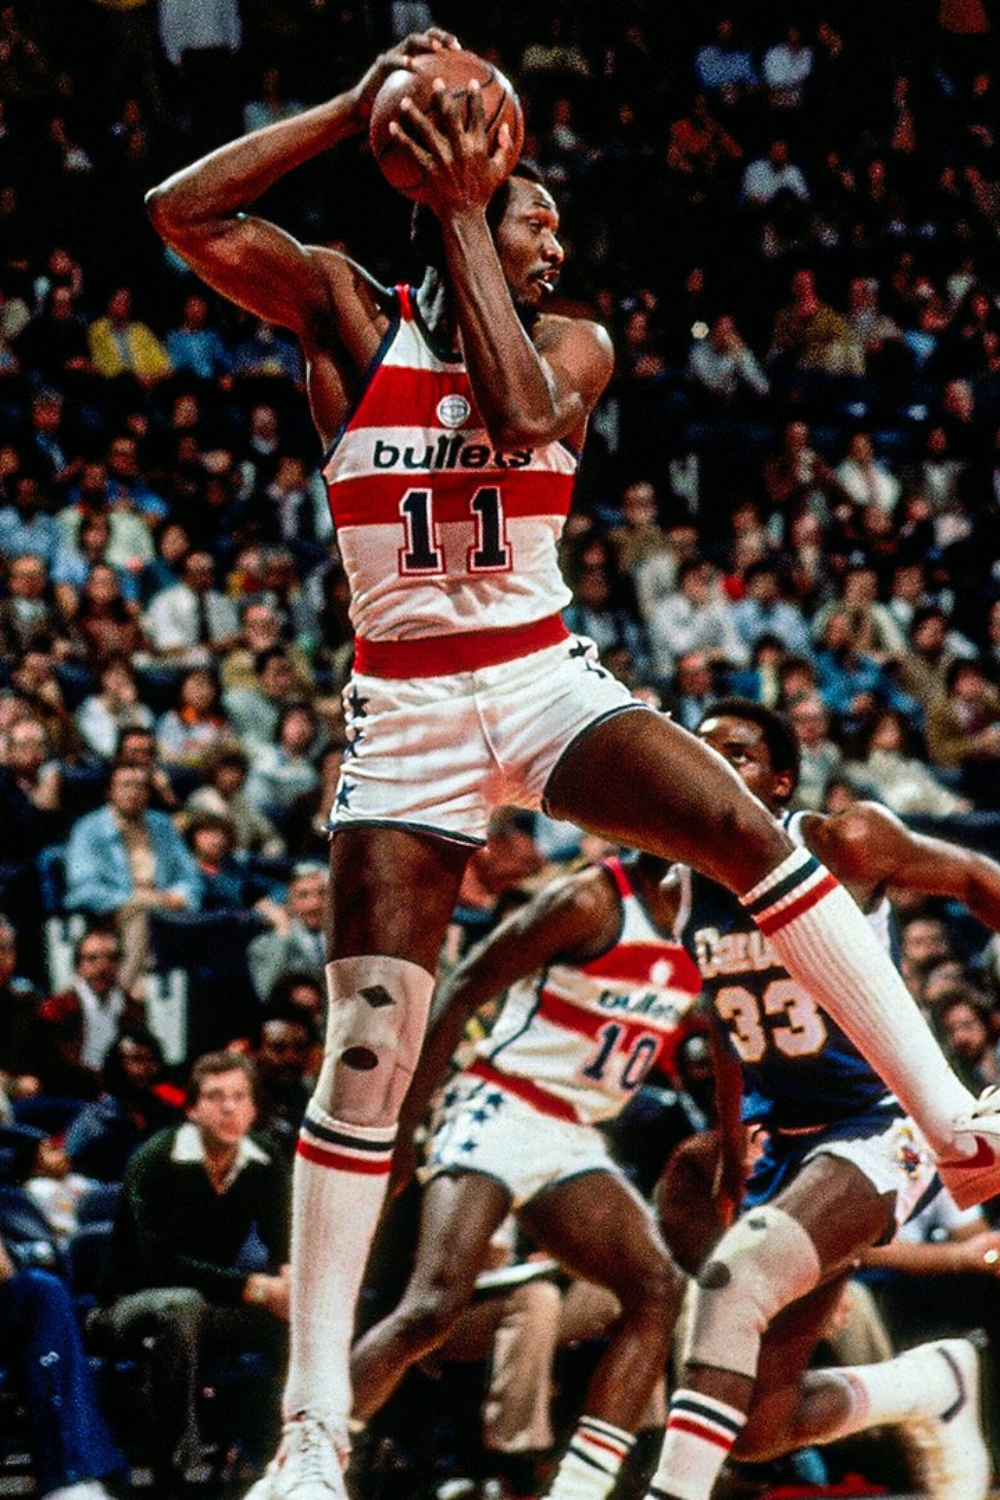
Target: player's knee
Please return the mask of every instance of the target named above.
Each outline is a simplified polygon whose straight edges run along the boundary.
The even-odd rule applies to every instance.
[[[622,1315],[629,1320],[641,1323],[648,1330],[649,1336],[669,1338],[677,1315],[683,1287],[681,1275],[665,1257],[664,1260],[645,1264],[638,1272],[626,1275],[613,1289],[622,1305]]]
[[[431,1351],[445,1341],[469,1300],[470,1289],[458,1280],[446,1279],[421,1289],[406,1297],[397,1314],[398,1330],[403,1343],[415,1354]]]
[[[699,1274],[687,1360],[753,1377],[756,1373],[761,1337],[777,1312],[818,1285],[821,1264],[809,1234],[795,1219],[773,1204],[749,1211],[723,1238]]]
[[[326,966],[330,1005],[324,1062],[314,1096],[318,1106],[335,1119],[356,1124],[387,1127],[396,1121],[420,1053],[434,980],[426,970],[405,960],[375,955],[337,960]]]

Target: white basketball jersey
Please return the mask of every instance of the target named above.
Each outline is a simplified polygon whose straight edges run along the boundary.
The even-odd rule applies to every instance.
[[[589,1125],[616,1116],[656,1062],[669,1070],[676,1045],[686,1032],[683,1024],[702,987],[697,968],[682,946],[656,930],[631,886],[626,869],[617,859],[603,863],[619,892],[622,911],[621,936],[607,952],[579,966],[557,964],[512,986],[489,1036],[477,1044],[473,1061],[464,1071],[496,1081],[548,1113]]]
[[[466,368],[457,355],[443,357],[433,349],[410,287],[397,287],[398,313],[357,405],[329,453],[323,469],[339,546],[352,591],[351,618],[358,636],[371,641],[396,641],[524,626],[559,613],[571,599],[558,567],[557,547],[570,503],[578,455],[563,441],[512,451],[495,450],[477,410]]]

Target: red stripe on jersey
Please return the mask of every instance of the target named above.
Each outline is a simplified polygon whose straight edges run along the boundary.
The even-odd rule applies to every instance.
[[[374,1159],[360,1157],[320,1148],[300,1139],[296,1148],[297,1154],[316,1165],[359,1175],[386,1175],[390,1172],[392,1163],[392,1154]]]
[[[476,1059],[462,1071],[483,1079],[503,1089],[530,1104],[541,1113],[573,1123],[580,1123],[579,1117],[572,1105],[538,1085],[523,1077],[504,1073],[483,1059]]]
[[[455,396],[463,397],[468,405],[468,413],[461,421],[462,429],[481,430],[484,424],[476,409],[469,379],[464,369],[432,370],[384,364],[377,371],[348,424],[348,431],[370,428],[391,430],[399,427],[401,413],[407,413],[407,425],[439,429],[446,426],[437,413],[439,404],[445,398]]]
[[[777,931],[812,908],[837,887],[838,882],[830,873],[797,898],[771,916],[766,915],[757,921],[757,925],[762,934],[769,935]]]
[[[596,1013],[572,1004],[544,988],[541,992],[540,1016],[543,1020],[589,1037],[597,1037],[610,1022],[621,1030],[620,1046],[630,1046],[641,1037],[649,1036],[661,1046],[673,1030],[662,1032],[653,1029],[647,1021],[630,1018],[627,1014],[617,1010],[603,1013]]]
[[[403,533],[402,501],[413,489],[432,491],[433,524],[474,521],[470,503],[476,491],[485,487],[499,488],[503,518],[565,517],[569,511],[574,475],[547,471],[493,467],[444,471],[413,468],[395,468],[390,472],[359,475],[327,485],[330,507],[336,528],[397,524]]]
[[[648,985],[658,989],[670,989],[693,995],[699,993],[701,986],[700,974],[693,960],[681,945],[650,942],[625,942],[617,945],[607,953],[580,965],[581,971],[592,977],[623,981],[629,985],[636,984]],[[666,978],[661,978],[669,962],[670,968]]]
[[[359,674],[391,679],[439,676],[478,670],[522,657],[568,639],[569,633],[560,615],[552,615],[529,625],[393,641],[371,641],[357,636],[355,643],[354,670]]]

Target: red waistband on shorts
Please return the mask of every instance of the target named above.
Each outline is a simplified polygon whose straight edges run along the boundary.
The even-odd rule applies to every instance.
[[[570,636],[560,614],[555,614],[527,625],[400,640],[372,641],[359,636],[355,642],[354,668],[359,674],[388,678],[428,677],[473,671],[506,662],[559,643]]]
[[[466,1074],[476,1076],[494,1084],[530,1104],[541,1113],[577,1124],[582,1123],[574,1107],[563,1099],[527,1079],[502,1072],[485,1059],[479,1058],[461,1070]]]

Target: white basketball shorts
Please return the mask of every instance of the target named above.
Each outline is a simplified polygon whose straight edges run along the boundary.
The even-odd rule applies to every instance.
[[[359,824],[395,824],[477,845],[484,842],[489,818],[494,808],[505,803],[534,811],[541,807],[547,783],[559,759],[576,737],[604,718],[624,710],[646,709],[599,661],[596,646],[584,637],[572,637],[526,656],[473,671],[429,677],[397,678],[353,674],[344,692],[348,745],[330,819],[332,831]]]
[[[460,1072],[447,1086],[442,1103],[433,1118],[426,1160],[417,1173],[423,1184],[443,1173],[478,1172],[498,1182],[510,1195],[512,1208],[517,1209],[545,1189],[580,1174],[601,1171],[624,1176],[610,1154],[604,1136],[595,1128],[546,1115],[499,1085]]]

